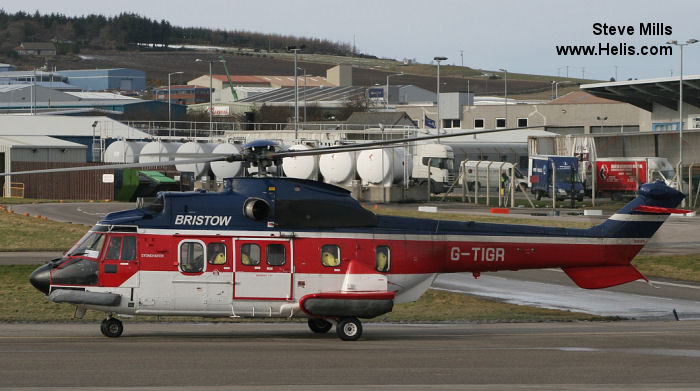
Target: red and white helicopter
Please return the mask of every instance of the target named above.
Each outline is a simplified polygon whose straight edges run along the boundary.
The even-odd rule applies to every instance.
[[[227,179],[222,192],[163,192],[148,206],[109,214],[62,256],[38,268],[30,276],[31,284],[53,301],[76,304],[75,317],[81,317],[88,308],[108,314],[100,329],[106,337],[120,337],[124,328],[117,315],[174,315],[216,317],[283,318],[305,317],[312,332],[325,333],[335,324],[337,335],[343,340],[357,340],[362,334],[361,318],[372,318],[391,311],[394,304],[418,300],[440,273],[472,272],[476,278],[480,272],[542,268],[561,268],[581,288],[604,288],[644,278],[630,262],[671,213],[687,212],[675,209],[685,196],[660,182],[641,186],[639,196],[601,224],[588,229],[560,228],[378,216],[362,207],[346,190],[318,182],[261,175],[254,177]],[[264,169],[286,157],[382,147],[397,143],[446,137],[441,135],[299,151],[278,151],[275,143],[261,140],[247,144],[239,155],[190,160],[194,162],[221,160],[246,162]],[[98,166],[97,169],[143,167],[144,164]],[[52,169],[40,173],[74,169]]]

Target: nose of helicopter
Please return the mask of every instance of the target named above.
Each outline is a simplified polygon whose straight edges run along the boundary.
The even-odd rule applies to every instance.
[[[46,264],[39,267],[32,272],[29,278],[31,284],[38,290],[42,292],[47,295],[49,294],[50,284],[50,280],[52,265],[50,264]]]

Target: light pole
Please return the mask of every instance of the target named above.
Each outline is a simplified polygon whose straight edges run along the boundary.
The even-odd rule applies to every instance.
[[[441,56],[437,56],[433,58],[437,63],[437,134],[440,134],[441,125],[440,108],[440,62],[447,60],[447,57]],[[438,141],[439,143],[439,138]]]
[[[507,104],[508,106],[507,99],[507,70],[505,69],[498,69],[503,72],[504,72],[504,94],[505,100],[504,104],[505,112],[505,118],[504,127],[508,128],[507,127]]]
[[[396,74],[393,74],[387,75],[386,80],[386,95],[385,99],[386,105],[385,103],[385,108],[388,109],[389,101],[389,78],[395,76],[402,76],[403,74],[404,73],[400,73]]]
[[[303,123],[305,124],[307,120],[307,118],[306,113],[307,115],[306,106],[307,108],[306,96],[307,82],[306,69],[301,67],[297,68],[303,71],[304,83],[303,94],[304,108]]]
[[[287,46],[287,50],[294,52],[294,68],[295,90],[295,106],[294,123],[295,139],[298,139],[298,88],[297,65],[297,60],[298,52],[304,49],[306,45],[302,45],[298,47],[294,45],[289,45],[291,46]]]
[[[209,91],[210,95],[209,104],[209,115],[210,131],[213,130],[213,121],[212,117],[213,111],[212,103],[213,99],[212,74],[212,64],[215,62],[223,62],[223,60],[203,60],[198,58],[194,61],[199,62],[209,62]]]
[[[176,72],[170,73],[168,75],[168,123],[169,129],[172,129],[171,118],[171,75],[177,74],[181,74],[185,73],[182,71],[178,71],[180,72]]]
[[[601,123],[600,130],[602,134],[603,132],[603,125],[604,121],[608,119],[608,117],[607,116],[601,117],[602,116],[597,116],[597,121],[598,119]]]
[[[678,107],[679,115],[679,161],[678,184],[678,190],[682,192],[683,191],[682,187],[683,149],[683,116],[682,112],[683,98],[683,47],[692,44],[697,43],[698,39],[690,39],[683,43],[679,43],[675,40],[668,41],[667,44],[675,45],[680,47],[680,65],[679,88],[679,103]]]

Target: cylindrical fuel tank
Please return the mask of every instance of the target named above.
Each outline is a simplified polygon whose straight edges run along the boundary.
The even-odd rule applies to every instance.
[[[321,155],[319,161],[320,171],[324,178],[325,182],[334,184],[349,185],[355,177],[356,163],[357,152],[350,152],[331,153]]]
[[[164,162],[174,160],[178,148],[183,144],[178,142],[172,142],[154,141],[147,144],[142,148],[138,159],[139,163]]]
[[[211,170],[217,179],[231,178],[239,176],[244,173],[242,162],[238,161],[231,162],[221,161],[210,162]],[[240,154],[240,148],[233,144],[227,143],[223,143],[217,145],[212,152],[214,155],[221,154],[232,154],[230,155]]]
[[[177,150],[175,161],[183,161],[211,157],[211,154],[215,147],[215,144],[205,143],[192,141],[181,145]],[[203,162],[201,163],[196,163],[176,164],[175,166],[178,171],[183,172],[193,172],[196,178],[208,174],[209,164],[208,162]]]
[[[294,156],[292,157],[288,157],[283,159],[282,169],[287,177],[302,179],[313,180],[317,178],[319,164],[318,161],[318,156]],[[287,151],[303,151],[313,149],[309,146],[304,144],[294,144]]]
[[[404,178],[404,166],[407,166],[407,170],[409,177],[412,170],[412,162],[406,161],[404,148],[386,148],[384,149],[374,149],[361,151],[357,158],[357,172],[364,183],[389,185],[402,182]]]
[[[147,142],[137,141],[119,140],[109,144],[104,153],[104,162],[111,163],[135,163],[139,161],[139,154]]]

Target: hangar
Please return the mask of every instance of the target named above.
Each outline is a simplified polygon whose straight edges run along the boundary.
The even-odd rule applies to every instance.
[[[679,130],[679,115],[678,111],[680,92],[680,81],[678,76],[661,78],[581,85],[581,89],[595,96],[628,103],[650,112],[651,113],[650,122],[646,124],[640,123],[640,127],[650,131],[673,130]],[[700,75],[688,75],[683,77],[683,102],[684,124],[683,129],[700,129]]]

